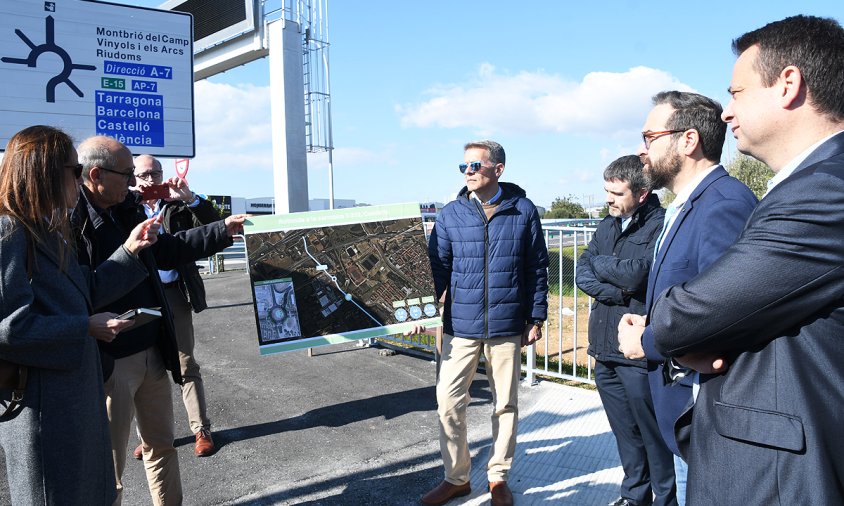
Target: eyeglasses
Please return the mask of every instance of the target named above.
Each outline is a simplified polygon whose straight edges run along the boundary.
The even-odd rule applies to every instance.
[[[461,173],[465,174],[469,170],[472,172],[478,172],[482,167],[486,167],[479,161],[474,161],[472,162],[459,164],[459,169]]]
[[[127,182],[131,180],[134,176],[134,172],[122,172],[98,166],[99,169],[109,172],[117,174],[121,176],[125,177]]]
[[[653,132],[649,132],[651,131],[641,133],[645,148],[645,149],[649,149],[652,142],[657,139],[666,135],[680,133],[681,133],[686,131],[690,129],[677,129],[673,130],[668,130]]]
[[[163,171],[151,171],[134,175],[137,179],[150,180],[160,178],[163,176]]]
[[[62,167],[66,168],[73,169],[73,171],[74,179],[78,179],[77,180],[81,177],[83,169],[83,165],[81,164],[73,164],[71,165],[65,165]]]

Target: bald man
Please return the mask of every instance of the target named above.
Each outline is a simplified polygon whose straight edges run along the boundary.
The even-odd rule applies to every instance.
[[[211,423],[208,417],[203,380],[194,353],[194,332],[191,311],[198,313],[207,307],[204,285],[195,262],[189,262],[170,270],[159,270],[158,274],[161,279],[173,315],[180,367],[182,378],[181,391],[191,431],[195,436],[194,454],[199,457],[211,455],[215,449],[210,429]],[[171,234],[218,221],[221,217],[211,202],[202,195],[191,192],[186,182],[176,187],[179,182],[171,180],[171,197],[150,199],[142,201],[142,207],[147,217],[160,216],[164,231]],[[151,185],[164,184],[164,175],[161,163],[154,156],[142,155],[135,158],[134,176],[139,189]],[[142,459],[144,449],[141,443],[133,453],[135,458]]]

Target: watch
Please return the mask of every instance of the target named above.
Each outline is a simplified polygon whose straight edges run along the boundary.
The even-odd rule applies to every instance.
[[[544,326],[545,321],[543,320],[533,320],[532,324],[533,324],[534,327],[538,327],[540,328]]]

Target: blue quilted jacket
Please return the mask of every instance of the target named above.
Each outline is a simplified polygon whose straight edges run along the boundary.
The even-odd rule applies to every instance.
[[[545,320],[547,315],[547,277],[548,255],[537,209],[520,187],[511,183],[499,183],[502,188],[502,200],[494,215],[488,221],[478,201],[468,198],[468,189],[464,187],[456,200],[446,205],[439,214],[429,241],[429,254],[436,291],[439,297],[446,291],[445,308],[443,316],[444,332],[463,338],[486,338],[511,336],[521,334],[530,320]]]

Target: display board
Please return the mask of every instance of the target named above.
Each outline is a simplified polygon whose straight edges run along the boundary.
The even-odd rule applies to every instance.
[[[417,324],[432,328],[441,325],[418,203],[409,203],[256,217],[248,219],[245,227],[247,256],[255,310],[259,349],[262,355],[405,332]]]
[[[124,143],[133,153],[160,156],[194,156],[192,15],[184,13],[99,2],[72,0],[51,1],[37,0],[0,1],[0,80],[3,84],[0,93],[0,149],[4,149],[10,137],[21,129],[34,124],[43,124],[61,128],[78,141],[93,135],[108,135]]]

